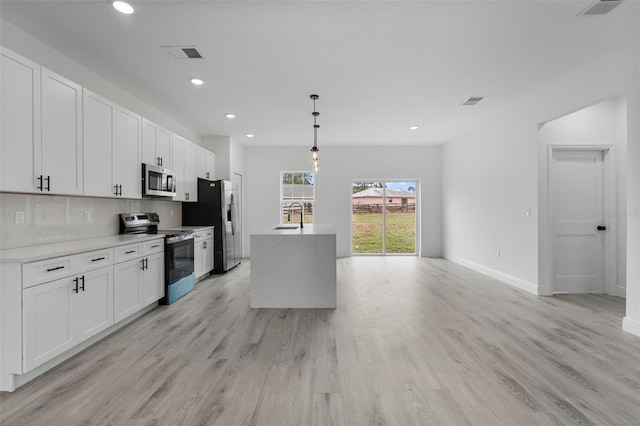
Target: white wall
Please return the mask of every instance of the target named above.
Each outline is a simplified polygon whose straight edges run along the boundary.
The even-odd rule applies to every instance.
[[[509,116],[491,123],[473,133],[446,144],[443,149],[443,180],[444,254],[448,258],[512,283],[529,291],[533,291],[537,280],[537,215],[536,122],[529,120],[524,116]]]
[[[349,256],[351,252],[350,230],[351,226],[351,183],[353,179],[415,179],[420,181],[421,206],[420,210],[421,238],[419,242],[422,256],[437,257],[442,255],[441,232],[441,147],[324,147],[320,146],[320,170],[316,177],[316,199],[314,220],[318,223],[330,223],[337,232],[337,254],[341,257]],[[292,147],[263,148],[257,147],[245,147],[245,165],[244,186],[246,203],[245,208],[244,246],[246,256],[250,253],[250,234],[269,229],[279,223],[280,172],[287,170],[311,170],[311,156],[308,148]]]
[[[538,125],[613,97],[621,96],[627,98],[628,182],[628,212],[639,211],[638,181],[640,120],[637,99],[640,95],[638,85],[640,47],[621,49],[603,57],[595,58],[589,64],[577,64],[575,72],[560,76],[499,116],[472,132],[445,145],[443,149],[443,184],[444,252],[446,257],[483,271],[532,292],[538,292],[538,221],[543,212],[538,211],[538,172],[542,177],[545,170],[539,170],[540,152],[546,149],[538,139]],[[637,266],[640,255],[640,226],[637,215],[627,215],[627,324],[636,321],[640,334],[640,271]],[[532,218],[527,217],[524,212],[532,208]],[[622,127],[625,119],[618,117],[618,125]],[[502,257],[496,257],[497,248],[502,250]]]
[[[608,294],[625,297],[626,259],[626,204],[627,116],[626,98],[620,97],[606,100],[568,115],[541,125],[539,131],[539,228],[539,280],[538,293],[543,294],[552,294],[552,260],[550,232],[548,220],[548,204],[548,146],[578,146],[582,147],[595,146],[601,147],[608,146],[612,147],[606,154],[607,158],[606,163],[616,170],[607,170],[607,181],[611,181],[613,188],[606,188],[606,209],[604,223],[608,229],[606,237],[612,239],[612,250],[607,254],[606,277]]]
[[[5,47],[37,63],[126,108],[164,127],[194,143],[201,144],[201,136],[182,123],[176,121],[168,115],[142,100],[132,95],[118,86],[119,81],[110,81],[104,78],[99,74],[100,70],[91,69],[89,64],[79,64],[68,57],[5,20],[0,20],[0,43]]]
[[[636,46],[636,61],[630,68],[636,79],[635,96],[628,97],[628,141],[627,186],[628,195],[627,202],[627,288],[626,313],[623,323],[623,329],[640,336],[640,260],[640,211],[640,83],[636,82],[640,74],[640,40]]]

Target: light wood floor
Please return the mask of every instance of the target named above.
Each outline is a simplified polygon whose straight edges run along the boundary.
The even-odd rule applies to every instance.
[[[335,310],[253,310],[249,308],[249,260],[229,273],[198,283],[196,291],[174,305],[158,308],[14,393],[0,395],[1,425],[25,424],[68,425],[216,424],[227,425],[388,425],[461,424],[466,425],[531,424],[638,425],[640,421],[640,338],[622,332],[623,299],[595,295],[536,297],[445,260],[408,257],[358,257],[338,260],[339,307]]]

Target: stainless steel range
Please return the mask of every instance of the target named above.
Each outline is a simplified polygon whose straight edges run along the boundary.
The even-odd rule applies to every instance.
[[[165,239],[164,255],[165,259],[165,297],[160,300],[160,304],[171,304],[195,288],[194,260],[194,240],[193,231],[187,230],[157,230],[160,220],[157,213],[125,213],[120,215],[120,234],[159,234],[164,235]]]

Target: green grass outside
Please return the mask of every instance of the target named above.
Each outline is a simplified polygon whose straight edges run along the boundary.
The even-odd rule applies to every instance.
[[[353,213],[353,238],[352,245],[353,253],[358,254],[373,254],[382,253],[382,213]],[[387,212],[386,219],[386,249],[387,253],[415,253],[415,212],[404,213],[396,212]]]

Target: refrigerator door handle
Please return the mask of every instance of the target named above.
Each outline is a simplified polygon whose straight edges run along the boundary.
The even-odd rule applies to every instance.
[[[235,202],[233,192],[230,197],[230,203],[231,217],[231,221],[232,235],[235,235],[235,230],[236,232],[235,225],[236,221],[235,212],[236,211],[235,206]]]

